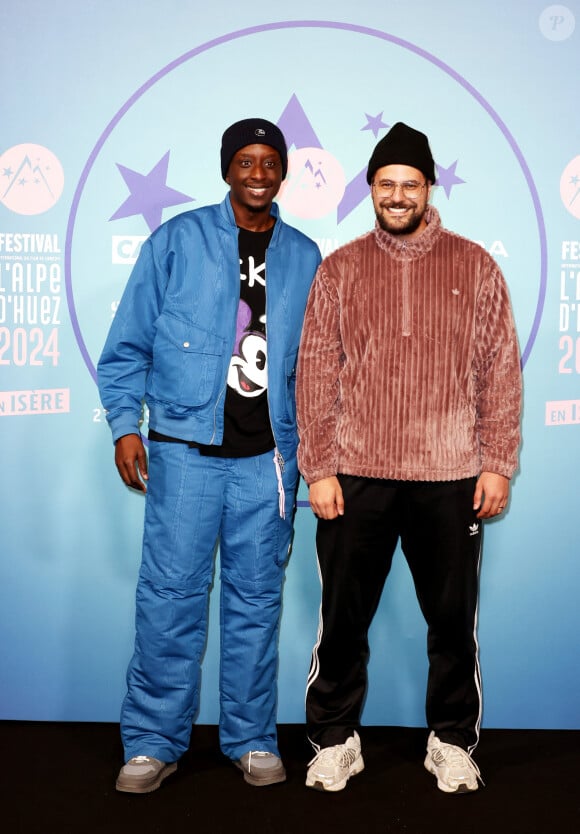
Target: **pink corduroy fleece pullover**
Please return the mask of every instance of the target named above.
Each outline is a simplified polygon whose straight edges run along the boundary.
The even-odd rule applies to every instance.
[[[506,283],[497,264],[481,246],[443,228],[436,208],[427,208],[428,227],[419,236],[404,240],[377,227],[327,256],[316,274],[307,307],[297,370],[297,405],[300,440],[297,460],[307,484],[338,473],[408,481],[449,481],[474,476],[486,470],[510,478],[516,468],[520,434],[521,376],[518,344]]]

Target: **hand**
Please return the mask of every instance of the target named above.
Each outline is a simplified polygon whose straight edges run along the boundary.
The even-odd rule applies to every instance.
[[[500,514],[506,507],[509,495],[509,480],[504,476],[495,473],[487,472],[482,472],[476,483],[474,497],[473,510],[479,510],[476,518],[492,518]]]
[[[115,446],[115,464],[124,483],[128,486],[139,491],[146,492],[146,486],[144,482],[148,480],[147,457],[141,437],[135,434],[129,434],[117,439]]]
[[[331,476],[312,483],[309,489],[309,498],[311,507],[313,511],[320,519],[331,520],[344,514],[344,503],[342,490],[339,482],[337,476]]]

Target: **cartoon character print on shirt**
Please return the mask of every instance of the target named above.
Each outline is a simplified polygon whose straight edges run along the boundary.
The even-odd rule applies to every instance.
[[[227,381],[228,386],[244,397],[253,398],[265,392],[267,385],[267,357],[266,338],[264,333],[251,329],[252,311],[249,305],[244,301],[240,299],[236,323],[236,335],[233,355],[230,363]]]

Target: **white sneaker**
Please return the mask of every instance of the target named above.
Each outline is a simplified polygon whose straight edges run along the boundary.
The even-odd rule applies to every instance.
[[[484,784],[478,767],[469,754],[462,747],[442,742],[432,731],[427,741],[427,754],[424,764],[426,769],[437,778],[437,787],[442,791],[448,793],[464,793],[476,791],[479,787],[478,781]]]
[[[158,789],[164,779],[176,770],[177,762],[166,763],[149,756],[140,755],[132,758],[121,768],[116,783],[116,789],[121,792],[138,793],[148,793]]]
[[[243,771],[245,781],[254,786],[264,786],[279,783],[286,780],[286,773],[281,759],[274,754],[269,752],[259,751],[250,751],[242,756],[239,761],[234,761],[234,764]]]
[[[345,743],[324,748],[313,758],[309,764],[306,781],[306,786],[320,790],[336,792],[344,789],[349,778],[361,772],[364,768],[364,763],[361,753],[361,747],[359,735],[356,731]]]

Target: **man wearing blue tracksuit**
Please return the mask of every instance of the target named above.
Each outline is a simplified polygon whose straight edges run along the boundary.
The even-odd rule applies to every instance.
[[[192,723],[198,710],[200,665],[206,639],[208,598],[216,541],[220,545],[221,581],[220,747],[241,770],[251,785],[269,785],[286,779],[276,737],[276,688],[277,644],[283,574],[290,547],[298,473],[296,461],[295,370],[305,304],[321,256],[315,243],[280,219],[274,199],[287,172],[287,148],[281,131],[265,119],[247,119],[230,126],[222,137],[221,170],[230,190],[222,203],[179,214],[156,230],[144,244],[121,301],[98,364],[99,391],[113,435],[116,465],[125,484],[146,493],[143,551],[137,591],[135,651],[127,673],[128,690],[122,707],[121,728],[126,760],[117,780],[117,790],[142,794],[156,789],[188,748]],[[149,409],[149,461],[138,430],[143,398]]]

